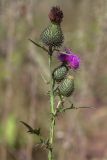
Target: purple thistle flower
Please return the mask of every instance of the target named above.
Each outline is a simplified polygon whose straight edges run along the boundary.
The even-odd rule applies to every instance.
[[[65,51],[65,53],[60,53],[60,56],[59,54],[58,59],[62,62],[66,63],[70,68],[75,69],[75,70],[79,68],[80,62],[80,58],[69,49],[66,48]]]

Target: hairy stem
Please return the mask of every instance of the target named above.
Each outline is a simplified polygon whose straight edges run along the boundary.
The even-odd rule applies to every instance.
[[[53,158],[53,150],[52,146],[53,147],[54,133],[55,122],[55,118],[54,113],[55,115],[54,102],[54,81],[52,75],[52,68],[51,70],[52,66],[51,68],[52,60],[52,49],[50,49],[49,52],[50,53],[49,56],[49,61],[50,75],[50,108],[52,117],[51,118],[50,130],[49,141],[51,146],[51,149],[49,149],[48,158],[48,160],[52,160]]]

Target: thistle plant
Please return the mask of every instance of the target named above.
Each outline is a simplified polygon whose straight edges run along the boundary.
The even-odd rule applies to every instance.
[[[40,140],[40,145],[44,146],[48,151],[48,160],[53,160],[54,158],[53,153],[55,133],[55,126],[56,118],[59,114],[71,109],[78,109],[72,104],[69,105],[71,106],[65,107],[65,101],[66,97],[70,97],[73,93],[75,88],[74,81],[75,81],[75,77],[71,74],[70,70],[72,70],[72,72],[76,71],[79,67],[80,63],[80,58],[70,50],[71,49],[65,48],[62,52],[60,49],[64,41],[64,38],[63,33],[61,28],[61,24],[63,17],[63,13],[60,9],[59,7],[55,6],[50,10],[49,15],[50,22],[46,29],[42,32],[40,36],[40,40],[43,44],[42,46],[39,44],[30,39],[29,40],[38,47],[42,49],[47,52],[49,59],[50,79],[50,89],[49,93],[50,103],[50,116],[51,114],[50,123],[49,136],[46,140],[41,134],[41,129],[39,128],[34,129],[28,124],[22,121],[20,122],[23,124],[28,128],[28,132],[37,136],[39,136]],[[59,64],[56,68],[52,68],[52,61],[54,54],[54,50],[56,55],[57,53],[57,59],[59,60]],[[58,99],[60,99],[56,107],[55,105],[56,97]]]

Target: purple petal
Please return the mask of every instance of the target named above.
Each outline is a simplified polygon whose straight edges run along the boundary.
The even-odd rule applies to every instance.
[[[66,62],[67,56],[66,54],[61,53],[58,57],[58,59],[62,62]]]
[[[78,69],[80,64],[80,60],[78,56],[74,55],[73,56],[71,61],[68,61],[68,65],[71,67],[69,68]]]
[[[67,62],[72,62],[73,58],[73,55],[67,55],[67,59],[66,57]]]

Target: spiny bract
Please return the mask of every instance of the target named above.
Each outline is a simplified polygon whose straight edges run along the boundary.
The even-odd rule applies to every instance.
[[[65,78],[68,72],[68,70],[67,66],[66,66],[62,64],[63,65],[61,65],[54,69],[53,74],[52,74],[55,81],[59,82]]]
[[[60,84],[58,88],[61,95],[66,96],[64,97],[68,97],[73,93],[74,89],[74,77],[69,75],[69,76],[64,79]]]
[[[63,42],[64,37],[60,26],[59,24],[51,23],[42,33],[40,37],[43,43],[48,46],[56,47],[60,47]]]

